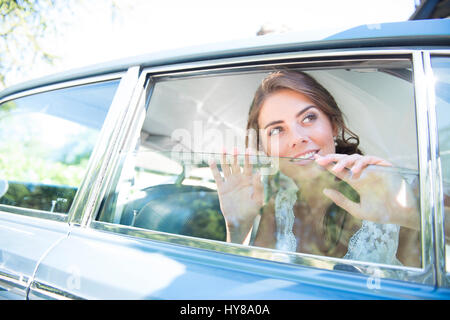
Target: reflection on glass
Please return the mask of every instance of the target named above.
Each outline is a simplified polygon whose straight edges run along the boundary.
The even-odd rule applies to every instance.
[[[0,177],[8,181],[8,190],[0,200],[1,204],[61,213],[68,213],[78,187],[83,179],[87,164],[117,87],[119,81],[111,81],[51,91],[28,96],[0,104]]]
[[[443,176],[444,210],[444,217],[445,243],[446,268],[447,272],[450,272],[450,216],[450,71],[450,59],[447,57],[432,57],[432,63],[435,85],[435,96],[439,142],[440,158]]]
[[[124,167],[132,169],[122,171],[121,183],[100,215],[99,220],[159,231],[288,251],[397,265],[420,266],[420,248],[418,228],[408,225],[408,221],[419,221],[417,174],[415,171],[392,167],[368,166],[359,177],[355,177],[347,170],[335,175],[332,170],[333,165],[320,165],[317,160],[309,160],[310,164],[299,167],[300,158],[279,158],[242,154],[230,155],[198,153],[140,151],[124,156]],[[153,159],[158,161],[148,162],[141,159]],[[291,175],[292,170],[297,171],[295,176]]]

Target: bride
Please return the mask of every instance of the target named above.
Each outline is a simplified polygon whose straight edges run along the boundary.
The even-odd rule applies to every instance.
[[[284,70],[272,73],[264,80],[256,92],[249,112],[247,128],[257,133],[255,141],[246,140],[247,148],[243,169],[238,163],[235,150],[232,163],[228,163],[225,150],[222,156],[221,165],[223,176],[219,172],[217,164],[212,160],[210,165],[217,187],[222,213],[225,219],[227,231],[227,241],[237,243],[248,243],[253,227],[257,225],[253,245],[282,250],[389,264],[411,264],[407,258],[417,252],[416,259],[421,255],[418,246],[414,240],[399,244],[400,227],[406,230],[406,234],[417,236],[420,217],[417,198],[412,187],[406,183],[404,178],[390,170],[379,169],[392,167],[391,163],[378,157],[366,155],[358,148],[360,138],[346,127],[342,114],[331,94],[309,75],[298,71]],[[279,160],[279,171],[274,175],[261,179],[261,174],[254,171],[250,162],[249,148]],[[397,198],[402,188],[402,202]]]

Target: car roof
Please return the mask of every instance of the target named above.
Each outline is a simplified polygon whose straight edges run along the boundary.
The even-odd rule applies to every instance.
[[[424,46],[447,46],[450,42],[450,19],[433,19],[431,20],[419,20],[389,23],[363,25],[337,32],[336,29],[298,32],[290,32],[282,34],[271,34],[245,39],[182,48],[131,57],[66,71],[21,83],[10,87],[0,92],[0,100],[12,94],[39,87],[89,77],[124,71],[133,66],[152,67],[198,61],[285,52],[294,52],[316,50],[381,47]]]

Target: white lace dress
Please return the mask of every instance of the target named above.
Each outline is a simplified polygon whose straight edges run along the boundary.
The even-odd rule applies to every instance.
[[[399,239],[399,234],[400,226],[393,224],[381,224],[363,220],[361,228],[350,238],[348,246],[347,252],[343,258],[353,260],[394,265],[402,265],[396,257]],[[293,181],[280,173],[280,186],[275,198],[275,216],[277,233],[276,234],[276,249],[284,251],[288,251],[295,252],[298,244],[296,238],[293,233],[294,218],[294,213],[293,209],[296,202],[298,189]]]

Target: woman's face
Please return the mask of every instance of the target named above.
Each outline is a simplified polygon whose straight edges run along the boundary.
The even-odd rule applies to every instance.
[[[304,166],[311,164],[314,160],[314,154],[325,155],[335,152],[335,146],[334,142],[335,130],[327,115],[322,111],[308,98],[304,95],[295,91],[288,89],[282,89],[269,96],[262,105],[258,120],[262,145],[267,155],[275,157],[280,157],[299,158],[297,159],[289,159],[289,165]]]

